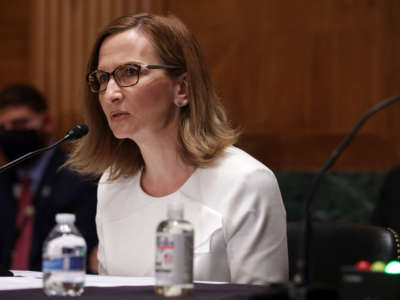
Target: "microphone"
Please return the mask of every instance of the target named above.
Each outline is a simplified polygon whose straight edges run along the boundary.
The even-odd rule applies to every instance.
[[[304,232],[302,250],[299,260],[297,261],[297,265],[299,278],[296,282],[280,283],[270,285],[264,293],[254,295],[250,300],[281,299],[337,299],[336,292],[330,287],[321,285],[313,287],[310,283],[310,275],[309,264],[310,260],[312,228],[311,204],[323,176],[334,164],[349,144],[354,136],[366,121],[377,112],[394,103],[400,100],[400,96],[394,96],[379,103],[372,108],[359,120],[351,131],[345,137],[336,149],[332,153],[320,170],[316,174],[313,179],[309,192],[305,200],[304,207],[305,214],[304,217]]]
[[[299,272],[299,277],[300,285],[306,289],[310,283],[310,269],[309,271],[310,261],[312,226],[311,205],[315,194],[319,187],[324,174],[331,168],[349,144],[355,135],[366,121],[377,112],[394,103],[400,100],[400,96],[394,96],[379,103],[372,108],[358,121],[354,127],[345,137],[336,149],[333,151],[328,159],[314,177],[308,194],[304,204],[305,215],[304,218],[304,237],[302,251],[303,251],[302,255],[303,257],[298,260],[297,265]],[[302,294],[307,294],[307,291],[303,291]]]
[[[63,138],[48,146],[28,153],[8,163],[1,167],[0,168],[0,174],[4,172],[8,169],[26,160],[27,159],[40,154],[43,152],[47,151],[55,147],[61,143],[67,140],[73,141],[81,138],[87,134],[88,132],[88,126],[85,124],[79,124],[70,129],[67,133]]]
[[[63,140],[76,140],[81,138],[87,134],[88,132],[88,126],[85,124],[79,124],[70,129],[64,137]]]
[[[308,283],[309,279],[309,274],[308,270],[309,262],[310,254],[309,256],[310,246],[310,238],[312,229],[311,226],[312,221],[311,218],[311,211],[310,207],[315,194],[320,184],[320,182],[323,176],[334,164],[349,144],[354,136],[366,121],[373,115],[377,112],[390,105],[400,100],[400,96],[394,96],[379,103],[368,111],[356,124],[352,130],[345,137],[336,149],[332,153],[328,159],[322,167],[317,173],[314,177],[307,198],[306,198],[304,207],[305,209],[305,217],[304,221],[305,225],[304,248],[304,263],[300,263],[300,267],[302,267],[301,281],[304,283]]]

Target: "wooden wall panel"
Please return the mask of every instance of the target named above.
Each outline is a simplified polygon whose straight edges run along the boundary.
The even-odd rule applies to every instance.
[[[0,5],[0,88],[4,87],[5,85],[17,82],[26,82],[29,78],[29,12],[30,4],[25,0],[17,0],[13,1],[3,1]]]
[[[395,52],[399,49],[398,36],[400,21],[392,11],[399,11],[398,0],[371,1],[357,0],[312,0],[305,2],[301,0],[231,1],[203,1],[187,0],[183,6],[179,0],[169,0],[167,9],[185,21],[197,36],[209,65],[215,84],[235,123],[245,128],[241,145],[274,169],[311,170],[319,168],[342,138],[365,112],[380,100],[399,93],[399,72],[392,66],[400,61]],[[400,128],[398,114],[400,104],[379,114],[368,122],[338,163],[336,169],[347,170],[385,170],[399,162],[400,144],[397,134]],[[386,81],[391,78],[392,86]]]
[[[113,18],[131,12],[151,11],[158,13],[172,13],[181,18],[196,35],[201,45],[215,85],[235,124],[242,126],[244,134],[240,145],[274,169],[299,170],[314,170],[320,166],[343,137],[366,111],[380,100],[399,93],[400,71],[400,19],[396,16],[400,8],[400,0],[367,1],[361,0],[222,0],[21,0],[3,2],[0,12],[0,74],[0,88],[8,83],[25,81],[35,84],[49,99],[58,137],[63,135],[68,128],[81,120],[85,68],[89,52],[98,31]],[[400,103],[373,117],[360,132],[336,166],[336,170],[370,170],[383,171],[399,163],[400,143],[398,133],[400,129]]]
[[[32,67],[31,82],[41,90],[48,97],[55,126],[57,136],[62,136],[71,126],[82,121],[82,101],[85,82],[86,65],[91,48],[94,43],[97,33],[112,20],[119,16],[130,13],[145,11],[161,12],[163,2],[152,0],[38,0],[33,2],[33,6],[31,38],[31,57]]]

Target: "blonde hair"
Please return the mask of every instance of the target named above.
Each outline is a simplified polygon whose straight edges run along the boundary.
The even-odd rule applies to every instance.
[[[177,18],[173,16],[161,16],[149,14],[138,14],[125,16],[118,18],[109,25],[100,33],[92,50],[87,69],[88,73],[96,69],[98,65],[98,57],[100,48],[105,38],[130,29],[135,29],[145,34],[149,39],[161,60],[163,64],[178,66],[179,68],[166,71],[169,76],[176,77],[186,72],[187,76],[189,105],[182,107],[180,111],[180,122],[178,132],[178,140],[181,158],[187,163],[199,167],[206,167],[213,163],[222,153],[224,148],[235,143],[239,134],[237,130],[233,129],[228,120],[224,109],[212,85],[210,76],[196,40],[183,23]],[[90,92],[86,86],[85,111],[87,124],[90,130],[88,136],[77,142],[68,162],[75,170],[85,174],[100,175],[109,167],[111,180],[115,180],[121,176],[130,176],[135,174],[144,164],[139,148],[135,142],[129,139],[118,139],[113,136],[99,102],[97,94]]]

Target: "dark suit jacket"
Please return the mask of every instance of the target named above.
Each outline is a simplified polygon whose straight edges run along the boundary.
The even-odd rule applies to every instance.
[[[380,190],[379,198],[378,198],[375,209],[372,216],[372,223],[380,226],[389,227],[395,230],[400,234],[400,166],[391,170],[387,175]]]
[[[49,233],[55,225],[55,215],[58,213],[74,213],[76,217],[75,225],[84,237],[88,246],[88,254],[98,242],[96,231],[95,220],[97,200],[97,183],[81,176],[67,169],[57,170],[66,160],[66,154],[58,148],[53,154],[44,172],[36,192],[34,196],[33,203],[35,209],[32,245],[30,257],[30,270],[41,270],[42,250],[43,243]],[[0,264],[10,268],[11,257],[16,235],[15,221],[16,217],[16,201],[14,198],[12,190],[16,180],[15,170],[9,170],[0,175]]]

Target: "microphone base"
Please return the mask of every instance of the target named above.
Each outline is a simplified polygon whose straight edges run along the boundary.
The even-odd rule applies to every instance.
[[[400,274],[387,274],[382,272],[364,271],[357,270],[352,267],[343,267],[341,271],[341,283],[340,294],[342,300],[361,300],[365,299],[388,300],[395,300],[400,299]]]

